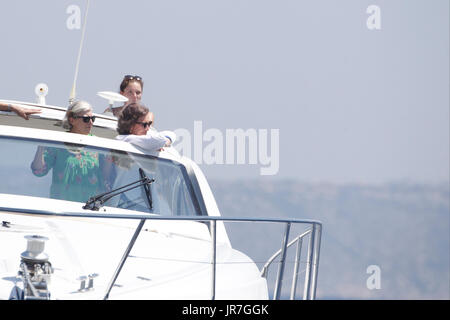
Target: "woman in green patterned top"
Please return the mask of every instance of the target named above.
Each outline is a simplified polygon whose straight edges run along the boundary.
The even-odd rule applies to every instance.
[[[87,151],[80,147],[75,147],[67,145],[66,147],[45,147],[39,146],[31,166],[33,174],[37,176],[44,176],[53,168],[52,184],[50,190],[50,197],[52,198],[73,201],[86,202],[91,196],[104,192],[104,180],[102,176],[101,163],[105,160],[104,157],[99,158],[98,152]],[[89,135],[95,119],[90,104],[84,101],[77,101],[70,105],[63,121],[63,127],[67,129],[72,133]]]

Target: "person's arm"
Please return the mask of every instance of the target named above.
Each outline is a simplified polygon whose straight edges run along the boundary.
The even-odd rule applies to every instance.
[[[117,138],[119,139],[140,147],[148,151],[157,151],[162,148],[168,143],[169,139],[161,135],[156,134],[146,135],[134,135],[118,136]]]
[[[161,132],[157,132],[156,130],[149,130],[146,135],[120,135],[115,138],[117,139],[128,142],[135,145],[140,147],[148,151],[160,151],[163,147],[167,147],[171,145],[173,141],[172,141],[175,137],[175,133],[167,134],[171,131],[165,131],[165,135]]]
[[[29,115],[38,113],[42,113],[40,109],[34,109],[22,107],[18,105],[14,104],[9,104],[0,102],[0,111],[5,111],[14,112],[19,116],[27,120],[29,119]]]
[[[38,176],[42,176],[46,175],[53,166],[55,162],[56,158],[55,150],[49,150],[51,149],[45,147],[39,146],[37,149],[35,156],[32,163],[31,164],[31,169],[34,175]]]

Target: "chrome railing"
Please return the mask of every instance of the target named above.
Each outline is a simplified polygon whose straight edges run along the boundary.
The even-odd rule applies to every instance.
[[[297,243],[295,254],[294,267],[290,295],[291,300],[296,300],[296,294],[297,282],[298,282],[301,253],[304,238],[309,235],[310,236],[309,241],[305,275],[303,299],[306,300],[311,300],[315,299],[316,294],[318,271],[320,252],[321,230],[322,227],[320,223],[311,223],[312,225],[311,229],[295,237],[291,242],[287,243],[288,233],[289,231],[287,226],[281,249],[276,252],[270,257],[261,270],[261,277],[267,277],[269,268],[277,257],[281,256],[279,268],[275,286],[274,299],[278,300],[280,297],[283,278],[283,272],[285,265],[285,258],[287,249]]]
[[[309,235],[308,253],[307,257],[303,299],[311,300],[315,298],[317,283],[320,250],[321,230],[322,226],[321,222],[312,220],[289,219],[267,218],[238,218],[203,216],[162,216],[154,215],[104,214],[91,212],[87,213],[72,213],[66,212],[62,213],[58,213],[41,210],[20,209],[4,208],[0,207],[0,211],[18,212],[43,215],[88,218],[125,219],[134,219],[140,221],[110,281],[105,294],[104,299],[108,299],[112,288],[122,269],[141,231],[146,220],[187,221],[193,221],[209,223],[211,235],[211,298],[213,301],[216,297],[216,274],[217,222],[247,222],[270,223],[279,223],[285,225],[285,231],[282,240],[281,249],[271,256],[261,270],[261,276],[267,278],[269,268],[279,255],[280,258],[273,299],[277,300],[280,299],[286,261],[287,249],[297,242],[297,246],[290,298],[295,300],[295,295],[299,270],[302,243],[304,238]],[[288,243],[290,230],[292,224],[304,224],[311,225],[310,229],[296,237]]]

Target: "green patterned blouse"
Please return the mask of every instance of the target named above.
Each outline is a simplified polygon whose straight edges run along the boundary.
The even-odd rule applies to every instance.
[[[53,168],[52,184],[50,190],[50,198],[82,202],[86,201],[92,196],[104,192],[103,186],[104,182],[101,171],[99,156],[97,152],[92,152],[77,148],[70,149],[68,148],[62,148],[46,147],[43,156],[44,164],[43,168],[37,169],[32,169],[33,174],[40,177],[46,175]],[[105,157],[101,157],[102,162]]]

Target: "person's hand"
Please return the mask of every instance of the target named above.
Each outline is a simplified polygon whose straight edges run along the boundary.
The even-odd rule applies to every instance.
[[[29,116],[32,114],[40,113],[43,111],[40,109],[35,109],[27,108],[16,105],[11,105],[11,110],[13,111],[19,116],[27,120],[29,120]]]
[[[164,146],[165,147],[170,147],[172,143],[172,142],[169,137],[168,139],[167,137],[166,142]]]
[[[172,142],[173,141],[169,140],[171,139],[166,137],[166,142],[164,146],[162,148],[158,149],[159,152],[164,151],[164,148],[169,147],[171,146]]]
[[[172,131],[169,131],[165,130],[167,131],[162,131],[159,133],[166,137],[166,142],[165,146],[168,147],[169,147],[175,142],[176,138],[176,134]]]

